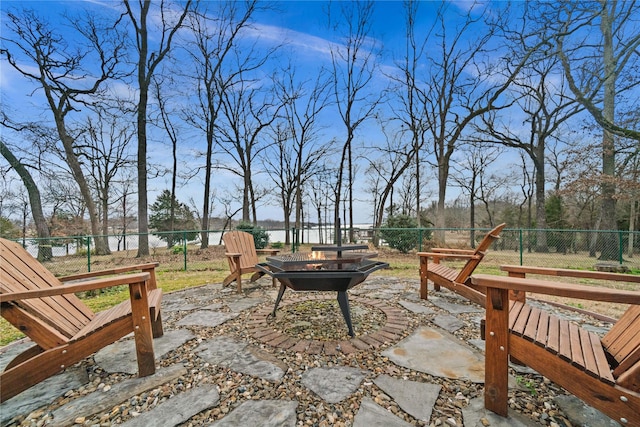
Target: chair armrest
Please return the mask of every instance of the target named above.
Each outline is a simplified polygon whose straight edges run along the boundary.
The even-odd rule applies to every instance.
[[[457,259],[461,260],[476,259],[480,259],[481,257],[480,255],[468,254],[448,254],[444,253],[426,252],[419,252],[416,254],[420,257],[432,258],[445,259]]]
[[[474,254],[476,250],[470,249],[465,249],[443,248],[433,248],[432,247],[431,252],[436,253],[440,253],[461,254]]]
[[[0,294],[0,302],[7,302],[27,299],[38,298],[69,294],[73,293],[124,285],[129,285],[135,283],[148,282],[150,279],[150,273],[136,273],[107,278],[98,279],[75,283],[62,286],[58,286],[42,289],[24,291],[18,292],[4,293]]]
[[[477,286],[507,290],[512,290],[580,299],[619,303],[627,304],[640,305],[640,292],[634,291],[629,291],[569,283],[563,283],[532,279],[509,277],[481,274],[471,276],[471,283]]]
[[[229,258],[234,258],[239,257],[243,254],[239,253],[225,253],[225,256]]]
[[[61,281],[64,282],[88,279],[103,276],[120,274],[135,271],[149,272],[159,266],[158,261],[149,263],[125,266],[91,272],[75,274],[57,278]]]
[[[511,265],[501,265],[500,269],[509,273],[510,274],[516,274],[520,275],[533,274],[560,277],[568,277],[594,279],[627,282],[640,283],[640,275],[636,275],[617,273],[583,270],[566,269],[542,267]]]

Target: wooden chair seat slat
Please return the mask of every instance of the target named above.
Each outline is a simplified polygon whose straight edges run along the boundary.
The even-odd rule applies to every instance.
[[[560,320],[558,317],[549,315],[549,324],[547,340],[546,345],[546,349],[553,354],[558,354],[560,347]]]
[[[540,314],[534,342],[542,347],[547,347],[548,345],[549,330],[550,316],[546,311],[540,310]]]
[[[540,320],[540,316],[541,310],[535,306],[531,311],[529,317],[525,326],[523,336],[527,339],[533,342],[536,340],[537,334],[537,330],[538,324]]]
[[[559,340],[559,348],[558,353],[563,360],[571,362],[571,344],[569,332],[569,322],[563,319],[559,319],[559,329],[560,333]]]
[[[528,305],[523,304],[519,313],[512,328],[512,332],[520,336],[523,336],[531,311],[532,307]]]
[[[582,328],[579,328],[579,334],[581,343],[581,347],[583,352],[584,368],[586,372],[593,376],[597,378],[601,376],[596,361],[596,348],[602,348],[599,338],[596,342],[592,341],[591,336],[588,331]]]
[[[448,281],[454,281],[458,275],[458,271],[442,264],[434,264],[431,268],[431,272],[436,275],[440,276]]]
[[[579,328],[575,323],[569,322],[570,345],[571,347],[571,362],[575,365],[584,368],[585,364],[584,359],[582,345]]]

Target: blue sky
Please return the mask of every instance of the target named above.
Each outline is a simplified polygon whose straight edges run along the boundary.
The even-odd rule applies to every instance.
[[[261,43],[267,45],[277,43],[284,39],[288,40],[301,74],[327,64],[330,60],[328,47],[329,43],[341,43],[340,35],[327,30],[325,10],[327,3],[318,1],[285,1],[278,3],[278,11],[266,12],[256,16],[256,27]],[[399,58],[403,55],[405,30],[403,5],[401,1],[376,1],[371,36],[383,43],[385,49],[381,65],[389,69],[393,66],[395,58]],[[24,114],[33,117],[35,111],[42,115],[42,120],[50,120],[50,115],[41,107],[33,107],[43,101],[23,77],[2,64],[0,68],[0,85],[4,105],[9,105]],[[114,12],[123,8],[120,2],[98,1],[5,1],[1,2],[3,11],[10,7],[29,7],[56,22],[60,12],[75,13],[87,8],[97,14]],[[418,27],[422,32],[429,28],[439,2],[421,2]],[[371,143],[384,138],[371,122],[361,130],[360,138]],[[260,219],[281,219],[280,208],[264,206],[259,213]],[[371,208],[367,201],[356,210],[356,222],[369,222]],[[179,193],[185,197],[200,198],[200,181],[196,181],[184,189]],[[165,148],[150,149],[150,161],[160,161],[167,158]],[[433,195],[436,191],[432,171],[424,174],[425,186]],[[150,184],[149,191],[158,192],[167,187],[167,180],[157,179]],[[222,173],[216,174],[220,187],[233,187],[230,183],[234,178]],[[468,2],[455,2],[450,5],[450,12],[463,11],[474,3]],[[363,193],[366,183],[361,178],[356,184],[360,199],[366,200],[368,196]],[[374,77],[381,88],[386,82],[386,77],[380,73]],[[448,199],[455,198],[455,189],[451,188]],[[329,139],[333,133],[330,128],[326,132]],[[188,151],[192,148],[187,144],[182,150]],[[334,131],[338,134],[342,131],[338,126]],[[149,196],[150,204],[156,198]]]

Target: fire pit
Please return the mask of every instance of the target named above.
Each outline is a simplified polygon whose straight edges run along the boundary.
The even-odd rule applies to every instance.
[[[362,252],[367,246],[357,245],[334,246],[324,246],[312,247],[312,253],[297,253],[266,257],[267,262],[255,265],[257,268],[276,279],[280,282],[280,288],[272,313],[273,317],[287,287],[295,291],[336,291],[339,305],[348,328],[349,335],[353,337],[354,333],[351,318],[347,290],[366,280],[369,274],[377,270],[388,267],[388,263],[371,261],[377,254],[369,252]]]

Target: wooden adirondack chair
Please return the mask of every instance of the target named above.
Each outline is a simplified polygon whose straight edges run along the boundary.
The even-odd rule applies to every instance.
[[[125,267],[94,273],[81,274],[64,278],[75,282],[65,284],[37,261],[20,244],[0,238],[0,303],[2,316],[31,339],[35,345],[12,360],[0,375],[0,402],[8,399],[85,358],[105,346],[132,332],[134,336],[140,377],[155,373],[153,337],[162,335],[162,326],[160,312],[161,290],[156,288],[155,271],[156,263]],[[129,285],[130,299],[110,309],[94,314],[74,293],[122,285]],[[119,274],[128,271],[143,271],[138,273],[84,280],[90,277],[108,274]]]
[[[253,273],[250,280],[252,283],[265,274],[264,272],[255,267],[258,262],[258,254],[276,254],[280,251],[272,249],[256,249],[253,236],[249,233],[241,231],[231,231],[226,233],[222,237],[226,251],[225,255],[229,263],[230,273],[223,281],[223,286],[227,286],[235,280],[237,284],[237,292],[241,294],[242,288],[241,286],[242,274]]]
[[[508,362],[510,356],[530,367],[595,408],[624,425],[640,426],[640,292],[522,278],[482,275],[473,275],[472,282],[476,285],[485,287],[487,293],[486,306],[485,395],[485,408],[503,416],[507,416],[508,406]],[[605,336],[601,338],[578,325],[518,301],[509,301],[508,292],[512,290],[625,304],[631,305]]]
[[[417,252],[420,259],[420,276],[421,280],[420,291],[420,296],[423,300],[428,298],[428,281],[431,280],[434,284],[434,288],[437,292],[443,286],[482,306],[485,304],[485,295],[481,290],[470,287],[469,279],[471,275],[482,260],[491,244],[498,239],[500,233],[506,224],[502,223],[486,234],[475,250],[440,248],[434,248],[429,252]],[[440,263],[443,260],[463,260],[467,260],[466,264],[459,271]],[[427,261],[431,258],[432,262]]]

